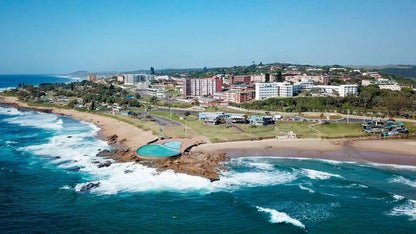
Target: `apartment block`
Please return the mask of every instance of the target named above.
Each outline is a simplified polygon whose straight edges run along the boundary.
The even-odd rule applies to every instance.
[[[194,79],[188,79],[184,80],[183,87],[183,96],[187,97],[192,97],[203,96],[212,95],[216,92],[220,92],[222,89],[222,79],[217,77],[213,77],[215,78]]]

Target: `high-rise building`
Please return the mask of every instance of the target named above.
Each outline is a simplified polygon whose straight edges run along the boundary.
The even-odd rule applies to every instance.
[[[193,97],[198,96],[212,95],[216,92],[220,92],[222,89],[222,79],[217,77],[213,77],[215,78],[194,79],[187,79],[184,81],[183,88],[183,95],[185,96],[189,96]]]
[[[149,82],[155,79],[155,75],[149,74],[126,74],[125,77],[124,84],[127,85],[136,85],[140,82]]]

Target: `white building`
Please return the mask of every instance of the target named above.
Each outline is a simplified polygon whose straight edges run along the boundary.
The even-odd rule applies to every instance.
[[[304,91],[309,90],[312,88],[313,88],[314,84],[312,80],[303,80],[300,82],[296,82],[293,86],[293,92],[294,94],[298,94]]]
[[[117,81],[120,82],[124,82],[125,76],[123,74],[119,74],[118,76],[117,74]]]
[[[400,91],[401,89],[401,87],[397,84],[391,84],[387,85],[379,85],[377,86],[381,89],[388,89],[394,91]]]
[[[125,77],[124,84],[127,85],[137,85],[137,83],[142,82],[150,81],[155,80],[155,75],[149,74],[126,74]]]
[[[345,97],[349,95],[357,95],[358,93],[358,85],[341,85],[340,84],[338,94],[339,92],[340,97]]]
[[[358,85],[342,85],[338,86],[328,85],[316,85],[311,88],[313,89],[318,89],[322,91],[325,94],[329,95],[333,95],[337,94],[341,97],[345,97],[349,95],[354,95],[358,94]]]
[[[136,84],[136,88],[139,90],[145,90],[149,88],[150,86],[150,82],[146,81],[144,82],[139,82]]]
[[[256,93],[255,98],[256,100],[260,100],[275,97],[292,97],[293,95],[293,87],[294,86],[289,83],[285,82],[275,82],[271,83],[256,83],[255,85],[255,89]]]

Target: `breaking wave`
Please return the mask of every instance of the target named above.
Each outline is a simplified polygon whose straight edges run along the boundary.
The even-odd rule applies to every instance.
[[[416,188],[416,181],[413,181],[406,178],[402,176],[396,176],[388,181],[391,183],[399,183],[403,184]]]
[[[320,180],[330,179],[332,177],[342,178],[342,176],[335,174],[333,174],[325,172],[309,169],[302,169],[303,174],[309,178],[312,179],[322,179]]]
[[[260,213],[261,212],[269,214],[270,218],[269,222],[272,223],[284,223],[291,224],[300,228],[305,229],[305,225],[300,222],[300,221],[293,218],[286,214],[287,213],[277,211],[277,210],[256,206],[256,207]]]
[[[416,201],[414,200],[407,200],[402,204],[393,208],[388,214],[388,215],[397,216],[407,216],[411,217],[408,219],[411,221],[415,221],[416,219]],[[400,199],[400,201],[402,200],[404,199]]]

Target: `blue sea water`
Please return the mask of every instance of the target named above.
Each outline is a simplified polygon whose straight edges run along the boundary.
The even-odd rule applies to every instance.
[[[19,83],[38,85],[41,83],[66,83],[81,80],[76,78],[60,77],[53,75],[0,75],[0,91],[4,90],[4,89],[17,87]]]
[[[80,232],[119,233],[123,232],[158,233],[336,233],[416,233],[416,167],[354,163],[324,160],[259,157],[236,158],[225,164],[231,169],[223,172],[220,180],[212,183],[208,179],[170,172],[158,172],[152,168],[132,163],[114,163],[109,167],[98,168],[97,164],[106,160],[95,156],[99,150],[111,148],[106,143],[93,137],[98,130],[94,125],[65,117],[0,106],[0,233],[43,232]],[[87,191],[82,191],[82,187],[92,182],[100,185]]]

